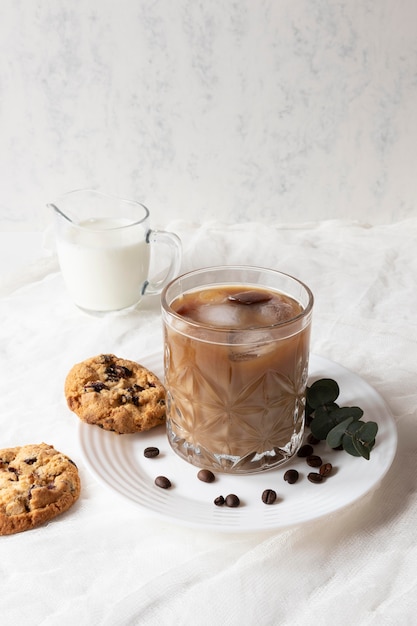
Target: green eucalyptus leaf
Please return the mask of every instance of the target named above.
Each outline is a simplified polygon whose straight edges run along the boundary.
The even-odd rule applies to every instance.
[[[369,460],[371,451],[375,444],[375,439],[379,426],[374,422],[362,422],[363,410],[359,407],[341,407],[335,402],[340,392],[337,382],[332,379],[319,379],[306,389],[306,423],[310,424],[311,433],[318,439],[325,440],[332,449],[341,447],[352,456],[361,457]]]
[[[349,434],[345,434],[342,439],[342,445],[344,450],[349,454],[356,457],[360,457],[361,456],[359,452],[356,449],[353,444],[352,438]]]
[[[339,405],[333,402],[334,403],[331,403],[319,406],[314,410],[314,417],[318,417],[327,416],[335,410],[339,408]]]
[[[358,407],[340,407],[335,409],[331,411],[331,417],[338,423],[342,422],[349,417],[351,417],[355,420],[359,420],[363,415],[363,410]]]
[[[357,434],[356,434],[352,437],[352,441],[354,448],[357,450],[358,454],[367,460],[371,459],[370,458],[370,450],[369,446],[365,445],[357,438]]]
[[[353,417],[349,417],[343,421],[339,423],[330,430],[326,438],[326,442],[331,448],[335,448],[341,445],[343,437],[349,424],[353,421]]]
[[[353,420],[349,426],[348,426],[346,431],[348,435],[353,435],[359,430],[362,428],[363,424],[364,423],[359,420]]]
[[[310,425],[310,429],[313,436],[320,440],[324,440],[327,436],[330,431],[336,424],[331,419],[328,414],[324,414],[314,418]]]
[[[377,423],[370,421],[363,424],[357,434],[358,437],[363,444],[369,444],[374,442],[376,435],[378,431],[378,427]]]
[[[322,405],[334,402],[337,398],[340,392],[337,382],[332,379],[321,379],[314,382],[311,386],[307,388],[307,402],[314,409]]]
[[[350,436],[351,438],[355,436],[358,431],[362,428],[363,424],[364,423],[359,420],[354,420],[354,421],[350,423],[348,427],[346,429],[346,434]]]
[[[349,418],[349,423],[355,419],[356,411],[352,417],[352,411],[345,411],[339,407],[334,402],[332,405],[332,410],[328,410],[326,405],[317,408],[314,413],[314,418],[311,423],[310,426],[312,434],[317,438],[322,440],[327,438],[328,434],[335,426]],[[331,447],[337,447],[336,445]]]

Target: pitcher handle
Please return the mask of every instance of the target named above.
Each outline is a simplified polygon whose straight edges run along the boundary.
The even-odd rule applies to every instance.
[[[167,231],[155,230],[150,229],[147,234],[146,239],[147,244],[164,245],[169,248],[170,256],[170,262],[165,274],[162,278],[152,280],[149,278],[145,282],[142,289],[142,295],[155,295],[160,294],[163,288],[179,273],[182,255],[182,247],[180,238],[176,234]]]

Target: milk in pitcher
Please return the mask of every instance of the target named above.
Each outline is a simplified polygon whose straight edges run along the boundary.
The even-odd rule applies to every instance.
[[[75,303],[80,307],[87,310],[104,311],[120,310],[135,305],[138,301],[149,271],[149,247],[141,226],[133,227],[130,220],[123,218],[104,218],[81,221],[71,232],[71,237],[58,239],[57,243],[60,265],[69,292]]]

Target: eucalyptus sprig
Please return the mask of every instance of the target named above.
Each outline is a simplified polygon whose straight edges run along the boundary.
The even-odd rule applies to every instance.
[[[371,451],[375,444],[375,440],[378,429],[377,423],[372,421],[368,422],[361,421],[363,410],[357,406],[347,407],[340,407],[336,402],[340,392],[339,386],[335,380],[325,378],[316,381],[307,387],[306,398],[306,416],[309,422],[311,432],[316,439],[325,440],[331,448],[342,448],[349,454],[369,460]]]

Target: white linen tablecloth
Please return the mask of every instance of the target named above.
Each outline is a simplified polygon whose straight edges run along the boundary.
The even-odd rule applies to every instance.
[[[18,270],[6,271],[3,264],[0,305],[0,448],[46,441],[72,457],[79,467],[83,486],[80,499],[70,511],[38,529],[0,538],[0,612],[2,624],[61,625],[175,625],[251,624],[302,626],[310,622],[318,626],[386,625],[401,626],[416,624],[417,604],[417,218],[402,222],[375,226],[338,221],[283,226],[257,223],[228,225],[216,222],[197,225],[176,220],[165,226],[181,236],[184,251],[183,270],[218,264],[249,264],[273,267],[297,276],[310,286],[315,296],[311,352],[343,364],[373,386],[389,405],[398,426],[398,450],[393,465],[378,487],[355,504],[322,519],[283,530],[237,534],[191,529],[154,517],[99,483],[84,464],[77,435],[77,419],[67,408],[63,392],[64,377],[75,362],[104,351],[137,360],[161,346],[162,336],[158,297],[144,299],[136,312],[99,319],[81,313],[69,300],[54,256],[46,256]]]

